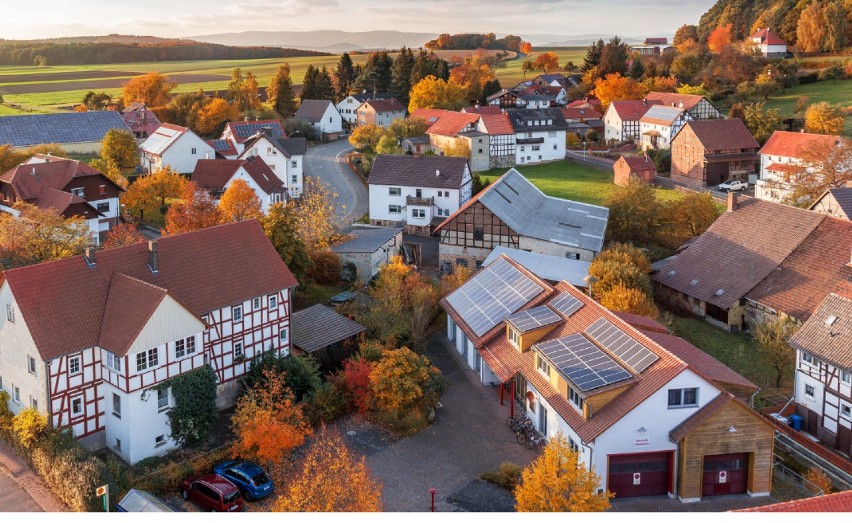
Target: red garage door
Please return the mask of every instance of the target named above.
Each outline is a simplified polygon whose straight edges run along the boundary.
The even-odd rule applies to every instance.
[[[704,456],[704,468],[702,496],[747,493],[749,453],[744,453]]]
[[[608,489],[618,498],[645,496],[666,495],[670,489],[673,452],[668,452],[620,455],[610,455],[608,469]]]

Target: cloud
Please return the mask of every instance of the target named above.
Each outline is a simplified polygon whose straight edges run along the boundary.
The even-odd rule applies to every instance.
[[[262,0],[255,2],[243,2],[232,4],[226,7],[226,11],[230,13],[237,14],[269,15],[270,16],[287,14],[292,15],[305,14],[320,10],[325,10],[339,8],[340,6],[336,0]]]

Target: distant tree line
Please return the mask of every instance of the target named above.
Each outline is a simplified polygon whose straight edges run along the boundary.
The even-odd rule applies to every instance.
[[[39,43],[3,41],[0,45],[0,65],[68,65],[163,61],[192,60],[254,59],[328,55],[328,53],[285,48],[265,47],[234,47],[208,43],[173,41],[156,44],[88,43]]]
[[[438,38],[428,41],[425,45],[426,49],[437,50],[454,50],[477,49],[482,48],[496,50],[505,50],[519,52],[523,43],[524,43],[521,37],[513,35],[508,35],[502,38],[496,38],[494,33],[481,34],[473,33],[451,35],[449,34],[441,34]]]

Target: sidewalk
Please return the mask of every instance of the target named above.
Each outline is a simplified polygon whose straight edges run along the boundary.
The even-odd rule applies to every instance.
[[[0,465],[29,496],[46,512],[66,512],[70,509],[54,495],[40,477],[28,467],[24,459],[19,456],[5,441],[0,440]]]

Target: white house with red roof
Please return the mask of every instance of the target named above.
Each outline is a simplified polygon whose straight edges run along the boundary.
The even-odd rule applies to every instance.
[[[708,100],[704,96],[687,94],[659,92],[648,92],[645,97],[646,100],[658,102],[662,105],[674,108],[679,108],[685,110],[693,120],[697,120],[725,118],[725,115],[721,112]]]
[[[462,142],[470,149],[469,166],[474,171],[483,171],[489,169],[490,161],[489,134],[476,128],[481,116],[476,113],[461,112],[437,109],[416,109],[409,117],[425,120],[427,126],[426,133],[429,137],[432,149],[442,152],[449,148],[456,147]]]
[[[190,173],[194,170],[196,162],[201,159],[214,159],[216,152],[212,146],[199,137],[189,129],[190,128],[164,123],[139,146],[140,156],[140,165],[145,172],[152,173],[167,166],[179,173],[186,174]]]
[[[284,184],[261,158],[255,156],[251,156],[246,159],[224,160],[199,160],[190,180],[194,182],[201,188],[209,192],[217,204],[221,196],[235,180],[242,180],[253,190],[260,201],[262,210],[265,214],[273,203],[287,202],[287,191]]]
[[[447,333],[450,343],[485,385],[501,387],[501,401],[508,401],[515,412],[527,414],[536,430],[549,439],[560,432],[579,454],[580,462],[600,476],[599,488],[613,492],[617,498],[668,495],[689,503],[709,496],[740,493],[767,497],[771,488],[774,429],[746,403],[758,387],[678,337],[670,336],[666,328],[650,319],[612,313],[565,281],[551,285],[503,255],[439,303],[447,313]]]
[[[614,140],[618,142],[639,140],[641,135],[640,126],[640,120],[651,106],[660,104],[662,102],[645,99],[641,100],[620,100],[612,101],[604,116],[604,136],[607,141]]]
[[[239,378],[246,373],[253,358],[267,351],[286,356],[290,349],[290,295],[297,283],[256,220],[249,220],[163,238],[159,240],[100,251],[90,250],[83,255],[5,271],[0,277],[0,385],[11,396],[9,406],[14,414],[29,406],[46,415],[51,427],[68,428],[89,449],[108,448],[130,464],[175,448],[167,413],[176,404],[167,380],[209,365],[216,376],[217,408],[231,406],[240,387]]]
[[[747,41],[755,45],[765,57],[771,58],[776,57],[785,57],[787,50],[787,42],[769,28],[759,28],[756,32],[748,37]]]
[[[648,110],[639,121],[640,125],[640,146],[641,150],[656,149],[669,149],[673,138],[684,124],[693,119],[683,107],[673,107],[662,105],[655,105]]]
[[[790,194],[791,190],[785,177],[795,174],[815,173],[813,167],[806,165],[808,161],[802,157],[812,153],[818,154],[822,151],[828,152],[832,148],[837,146],[841,140],[840,136],[815,134],[799,132],[775,131],[763,147],[759,150],[760,158],[760,168],[759,177],[755,185],[755,197],[766,200],[777,202],[781,202]]]

